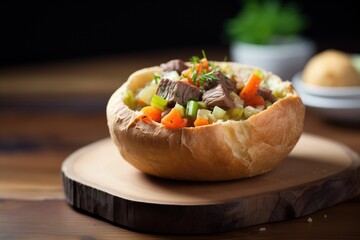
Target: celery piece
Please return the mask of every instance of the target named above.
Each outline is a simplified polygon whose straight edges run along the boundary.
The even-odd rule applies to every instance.
[[[186,113],[187,116],[192,117],[196,117],[198,109],[198,102],[193,100],[191,100],[187,102]]]
[[[181,105],[177,103],[176,104],[174,107],[175,108],[178,110],[182,118],[183,117],[185,116],[185,108]]]
[[[245,107],[244,111],[244,115],[246,119],[252,116],[253,115],[257,114],[258,113],[262,111],[259,109],[257,109],[251,106],[246,106],[248,107]]]
[[[136,104],[135,103],[135,98],[133,92],[130,90],[126,90],[122,95],[122,100],[126,106],[127,105],[130,109],[135,109]]]
[[[157,85],[153,84],[145,86],[143,89],[142,88],[139,92],[136,97],[137,102],[142,106],[147,106],[151,104],[151,101],[154,94],[156,93]]]
[[[239,98],[239,95],[234,92],[232,92],[231,91],[230,96],[234,101],[235,98]]]
[[[236,85],[236,89],[238,90],[242,90],[244,88],[245,84],[243,81],[239,81],[241,82],[237,82]]]
[[[202,109],[206,109],[207,108],[207,104],[205,102],[201,101],[199,101],[198,104],[199,108]]]
[[[235,107],[238,108],[243,108],[244,102],[239,96],[239,95],[234,92],[232,92],[231,91],[230,96],[234,102],[235,103]]]
[[[221,108],[217,106],[215,106],[212,113],[217,119],[223,119],[226,113],[226,111]]]
[[[197,118],[202,118],[208,120],[209,120],[209,116],[207,115],[211,114],[211,111],[207,109],[199,109],[197,113]]]
[[[165,99],[155,94],[154,94],[151,101],[151,106],[152,106],[159,109],[159,110],[164,111],[168,103],[169,102]]]
[[[244,112],[244,108],[235,108],[227,110],[227,115],[231,118],[229,119],[237,120],[241,120],[242,116]]]
[[[235,107],[238,108],[244,108],[244,101],[239,97],[234,99]]]
[[[216,117],[211,113],[208,114],[208,119],[209,123],[213,123],[217,121]]]

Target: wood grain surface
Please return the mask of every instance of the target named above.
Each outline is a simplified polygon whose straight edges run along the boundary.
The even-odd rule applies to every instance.
[[[212,183],[200,182],[175,181],[153,177],[143,174],[122,159],[115,146],[110,139],[102,140],[80,149],[71,155],[62,165],[64,188],[67,201],[76,208],[95,216],[101,217],[111,222],[140,231],[179,234],[211,233],[229,231],[241,227],[283,220],[303,216],[353,198],[360,193],[359,156],[348,148],[338,143],[305,133],[287,159],[271,172],[257,177],[235,181],[228,181]]]
[[[360,201],[359,197],[343,204],[320,211],[305,217],[274,223],[263,224],[242,228],[229,232],[218,234],[189,235],[185,236],[157,234],[152,234],[136,232],[87,215],[74,210],[63,200],[53,200],[31,201],[9,199],[0,201],[0,239],[13,240],[26,240],[30,239],[39,240],[47,240],[51,239],[60,240],[100,240],[104,239],[113,240],[123,239],[130,240],[157,240],[172,239],[176,240],[185,239],[207,240],[222,239],[293,239],[327,239],[331,240],[348,239],[359,240],[359,231],[360,209],[357,207]],[[312,222],[306,221],[311,216]]]

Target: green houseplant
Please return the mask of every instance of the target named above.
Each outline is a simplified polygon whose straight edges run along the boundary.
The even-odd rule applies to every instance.
[[[314,53],[314,45],[312,41],[303,37],[302,33],[307,25],[307,19],[294,4],[283,4],[276,0],[271,1],[247,0],[234,18],[227,20],[225,26],[225,33],[230,43],[230,52],[232,60],[238,62],[245,64],[259,66],[271,71],[286,79],[290,79],[293,75],[303,67],[306,62]]]

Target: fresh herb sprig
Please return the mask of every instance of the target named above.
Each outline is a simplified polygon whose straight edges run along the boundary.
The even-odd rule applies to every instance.
[[[200,58],[197,56],[192,56],[189,60],[192,64],[196,64],[200,63]]]
[[[161,79],[161,78],[160,74],[156,73],[154,73],[154,77],[153,78],[155,82],[155,84],[159,84],[158,83]]]
[[[193,68],[192,66],[191,71],[190,78],[195,86],[199,84],[202,85],[203,85],[208,81],[214,81],[219,80],[218,77],[216,77],[214,73],[219,70],[219,67],[216,67],[213,63],[209,63],[211,71],[207,72],[206,70],[203,70],[203,72],[198,72],[196,69],[196,65],[201,64],[201,60],[202,61],[198,56],[193,56],[188,60],[193,64]],[[206,54],[204,50],[202,50],[203,60],[204,58],[207,62],[207,58]],[[182,77],[187,77],[183,75],[182,75]]]
[[[198,56],[193,56],[188,60],[193,64],[199,64],[201,60]],[[207,58],[204,50],[202,50],[203,59],[204,58],[206,59]]]
[[[202,86],[205,82],[210,81],[215,81],[219,80],[219,78],[215,76],[215,69],[209,72],[204,71],[203,74],[199,75],[196,79],[196,83],[198,80]]]

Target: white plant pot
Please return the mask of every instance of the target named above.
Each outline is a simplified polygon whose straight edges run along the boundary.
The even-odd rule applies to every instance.
[[[257,66],[263,68],[268,71],[270,71],[279,76],[285,80],[290,80],[297,72],[301,70],[309,59],[315,52],[315,46],[312,41],[302,38],[296,38],[282,43],[265,45],[249,44],[250,43],[237,42],[230,45],[230,56],[232,61],[238,62],[247,65]]]

